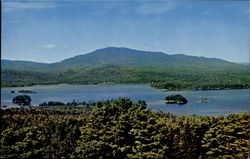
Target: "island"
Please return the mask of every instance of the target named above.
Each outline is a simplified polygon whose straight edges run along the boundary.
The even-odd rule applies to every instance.
[[[166,104],[186,104],[188,102],[186,98],[181,95],[177,94],[178,95],[172,95],[168,96],[165,98]]]
[[[0,107],[2,108],[7,108],[8,106],[7,105],[3,105],[3,106]]]
[[[35,91],[25,90],[19,90],[18,93],[27,94],[32,94],[37,93]]]
[[[31,101],[32,101],[30,96],[26,95],[19,95],[17,96],[12,99],[12,103],[17,104],[21,106],[29,106]]]

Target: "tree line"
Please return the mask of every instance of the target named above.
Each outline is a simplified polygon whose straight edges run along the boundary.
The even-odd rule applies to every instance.
[[[248,122],[249,116],[247,113],[239,114],[233,114],[226,116],[177,116],[171,113],[157,112],[148,109],[144,101],[133,102],[129,99],[123,98],[114,100],[100,101],[90,106],[46,106],[22,108],[0,109],[0,158],[88,158],[92,159],[101,158],[130,158],[189,159],[244,158],[248,158],[248,141],[249,135]]]
[[[3,70],[1,73],[2,80],[1,81],[1,86],[4,87],[25,86],[29,86],[39,84],[57,84],[61,83],[76,84],[106,84],[110,83],[117,84],[124,83],[122,84],[149,83],[152,87],[169,90],[191,90],[232,89],[249,88],[249,83],[248,72],[205,72],[195,71],[167,70],[153,69],[147,68],[125,67],[119,67],[111,66],[109,67],[88,68],[82,69],[71,69],[61,72],[29,72],[25,71]]]

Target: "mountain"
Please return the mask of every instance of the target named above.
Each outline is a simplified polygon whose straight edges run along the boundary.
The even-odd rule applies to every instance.
[[[49,64],[32,62],[24,61],[18,61],[2,60],[2,69],[21,70],[55,71],[71,69],[77,68],[96,67],[109,65],[118,66],[144,67],[151,68],[166,69],[187,70],[191,71],[196,70],[202,71],[231,70],[235,70],[242,69],[246,68],[242,65],[215,58],[207,58],[203,57],[189,56],[181,54],[171,55],[165,53],[159,52],[142,51],[126,48],[110,47],[106,47],[108,48],[99,49],[90,53],[85,54],[66,59],[60,62]]]
[[[11,70],[22,70],[37,71],[41,70],[41,71],[45,70],[49,70],[51,68],[50,65],[50,64],[34,62],[26,61],[21,61],[5,60],[1,60],[1,69],[4,70],[6,69]]]
[[[1,79],[1,87],[26,86],[41,84],[58,84],[63,83],[74,84],[121,83],[149,83],[152,87],[163,88],[169,90],[181,90],[186,89],[190,90],[211,89],[221,89],[244,88],[249,88],[248,70],[248,66],[229,62],[221,59],[190,56],[181,54],[171,55],[159,52],[140,51],[126,48],[107,47],[109,48],[100,49],[90,53],[77,56],[55,63],[48,64],[25,61],[18,61],[2,60]]]

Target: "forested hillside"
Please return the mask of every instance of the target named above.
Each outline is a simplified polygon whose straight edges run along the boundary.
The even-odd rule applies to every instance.
[[[227,89],[244,88],[248,88],[249,84],[248,73],[244,73],[240,72],[239,73],[219,72],[197,72],[177,71],[173,70],[153,69],[148,68],[128,67],[123,67],[113,66],[107,65],[107,66],[91,68],[79,69],[70,69],[65,71],[59,72],[18,71],[8,70],[3,70],[1,73],[1,87],[19,86],[23,86],[39,84],[57,84],[61,83],[76,84],[105,84],[136,83],[149,83],[152,87],[170,90],[196,90],[219,89]]]
[[[113,83],[117,84],[122,83],[149,83],[152,87],[161,88],[169,90],[173,90],[190,89],[194,90],[213,89],[224,89],[245,88],[249,88],[248,72],[248,66],[234,63],[214,58],[197,57],[178,54],[176,55],[170,55],[159,52],[140,51],[126,48],[120,48],[110,47],[108,48],[100,49],[90,53],[70,58],[57,63],[46,64],[22,61],[14,61],[2,60],[1,77],[1,86],[4,87],[36,85],[37,84],[56,84],[60,83],[77,84],[88,84]]]
[[[50,72],[29,71],[25,71],[7,70],[2,70],[1,73],[1,87],[7,87],[26,86],[30,86],[40,84],[57,84],[61,82],[55,77],[57,77],[57,73],[52,73],[54,72],[48,73]]]
[[[80,55],[70,58],[63,60],[59,62],[47,64],[48,63],[41,63],[25,61],[18,61],[2,60],[2,69],[13,70],[38,71],[61,71],[69,69],[74,69],[78,68],[82,69],[86,67],[99,67],[107,65],[112,65],[126,67],[130,66],[135,67],[141,67],[163,69],[175,70],[198,71],[207,72],[212,71],[216,71],[216,72],[229,70],[232,71],[241,71],[246,69],[245,65],[229,62],[221,59],[200,57],[194,56],[190,56],[182,54],[178,54],[170,55],[165,53],[159,52],[142,51],[126,48],[110,47],[106,47],[108,48],[99,49],[89,53]]]
[[[232,114],[225,117],[221,116],[176,116],[172,114],[160,112],[154,112],[146,108],[146,102],[140,101],[133,103],[130,99],[121,99],[106,101],[102,101],[95,103],[91,106],[81,106],[83,107],[69,106],[35,107],[0,110],[0,154],[1,158],[91,158],[147,158],[190,159],[218,159],[222,158],[229,159],[242,158],[247,158],[248,154],[248,148],[249,130],[248,124],[249,114]]]

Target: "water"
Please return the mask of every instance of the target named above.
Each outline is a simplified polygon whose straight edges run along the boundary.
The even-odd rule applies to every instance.
[[[126,97],[131,99],[135,101],[140,100],[145,100],[147,103],[149,108],[156,111],[161,111],[174,113],[178,115],[191,115],[195,114],[200,115],[224,115],[232,113],[237,113],[248,112],[249,104],[249,89],[231,90],[200,91],[165,91],[158,89],[152,88],[148,85],[144,84],[119,84],[115,85],[56,85],[40,86],[26,87],[4,88],[1,89],[1,105],[16,106],[12,104],[12,98],[19,94],[15,93],[16,94],[11,93],[11,90],[17,91],[20,90],[29,90],[37,92],[36,94],[29,94],[32,99],[31,105],[37,105],[45,101],[53,101],[72,102],[73,99],[79,102],[86,101],[95,101],[100,100],[113,99],[121,97]],[[173,94],[180,94],[187,98],[188,103],[184,105],[172,104],[165,104],[164,100],[166,96]],[[201,100],[202,96],[211,100],[207,103],[202,103]]]

